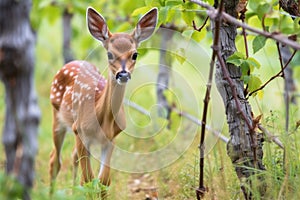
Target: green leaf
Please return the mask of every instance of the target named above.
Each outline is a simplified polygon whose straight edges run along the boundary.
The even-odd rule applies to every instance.
[[[261,65],[260,64],[255,58],[251,57],[249,57],[246,61],[249,65],[254,67],[255,68],[259,69]]]
[[[294,21],[294,29],[297,31],[299,31],[300,27],[300,18],[296,18]]]
[[[181,121],[182,119],[179,114],[175,112],[171,112],[171,114],[170,118],[172,123],[170,124],[171,126],[170,128],[172,132],[177,133],[178,131],[178,129],[181,123],[183,122]]]
[[[249,92],[252,92],[259,88],[262,84],[262,82],[258,76],[254,75],[250,75],[250,77],[248,85]],[[258,93],[256,93],[252,96],[254,96]]]
[[[250,65],[245,61],[244,60],[240,66],[242,73],[243,76],[248,75],[248,73],[250,69]]]
[[[165,6],[177,6],[182,4],[184,2],[181,0],[167,0],[165,4]]]
[[[143,6],[145,7],[142,7],[135,9],[131,15],[131,16],[135,17],[133,16],[143,15],[144,14],[152,8],[153,7],[147,6]]]
[[[180,64],[182,64],[186,61],[185,50],[182,48],[180,48],[176,51],[175,56],[176,58]]]
[[[244,62],[240,59],[230,59],[232,60],[227,60],[227,63],[230,63],[236,66],[239,66]]]
[[[284,34],[294,34],[296,33],[294,27],[294,23],[291,17],[286,16],[282,16],[280,22],[280,32],[282,32]]]
[[[131,24],[128,22],[123,22],[120,26],[119,25],[115,31],[116,32],[123,32],[127,31],[131,28]]]
[[[264,47],[266,42],[267,38],[261,35],[259,35],[255,37],[252,43],[253,54],[254,54]]]
[[[261,100],[263,99],[264,91],[262,90],[257,91],[254,95],[256,95],[257,93],[257,95],[260,101]]]
[[[249,3],[249,7],[254,11],[256,11],[258,7],[260,4],[261,0],[252,0],[247,3]]]
[[[191,38],[194,31],[195,30],[186,30],[182,32],[182,36],[183,36],[189,39]]]
[[[244,75],[246,76],[242,76],[241,79],[245,82],[243,83],[248,84],[250,79],[250,76],[248,75]]]
[[[228,57],[226,61],[228,63],[234,64],[236,66],[240,66],[243,62],[245,59],[245,55],[240,52],[235,52],[235,53]]]
[[[183,11],[182,12],[182,17],[188,26],[191,26],[192,25],[192,21],[193,21],[196,15],[195,11],[194,11],[197,7],[197,5],[193,3],[189,2],[187,2],[182,4]]]
[[[161,5],[161,4],[160,0],[145,0],[145,4],[148,6],[155,7],[160,7]]]
[[[183,11],[182,13],[182,17],[185,22],[188,26],[191,26],[192,24],[193,19],[194,21],[195,16],[195,12]]]
[[[270,12],[271,8],[271,5],[268,3],[263,3],[265,4],[260,4],[257,9],[256,11],[259,18],[259,19],[263,19],[262,18],[265,14]]]
[[[174,20],[174,18],[176,11],[173,9],[169,9],[167,15],[167,17],[165,23],[166,23],[170,22]]]
[[[167,19],[170,8],[171,7],[162,7],[159,11],[158,26],[161,24],[165,23]]]
[[[240,59],[245,60],[246,58],[246,57],[243,53],[236,51],[236,52],[227,58],[227,62],[229,60]]]
[[[43,0],[45,1],[40,1],[39,5],[38,3],[38,8],[40,9],[45,8],[51,5],[52,4],[52,0]]]
[[[137,49],[139,57],[141,57],[145,55],[147,54],[145,53],[147,53],[149,49],[147,48],[138,48],[138,51]]]
[[[192,34],[191,38],[197,42],[200,42],[206,35],[206,29],[202,29],[200,32],[195,30]]]
[[[182,36],[186,37],[186,38],[195,40],[196,42],[200,42],[206,35],[206,29],[204,29],[200,32],[195,30],[186,30],[182,32]]]

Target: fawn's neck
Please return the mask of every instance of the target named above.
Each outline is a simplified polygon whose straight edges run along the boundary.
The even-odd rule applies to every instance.
[[[125,93],[126,85],[119,85],[115,79],[112,74],[109,74],[107,83],[104,89],[103,93],[100,98],[96,105],[96,108],[98,120],[102,121],[104,116],[107,117],[115,119],[118,115],[121,108],[123,104],[124,95]]]

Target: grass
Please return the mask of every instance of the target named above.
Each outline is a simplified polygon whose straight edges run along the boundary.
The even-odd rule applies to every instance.
[[[176,152],[187,140],[191,140],[185,151],[181,153],[176,160],[156,170],[140,174],[126,172],[115,169],[111,171],[112,183],[109,189],[110,199],[146,199],[147,195],[153,195],[149,189],[153,187],[157,188],[157,192],[160,199],[172,200],[195,199],[195,189],[198,183],[198,153],[199,129],[190,129],[188,123],[175,115],[172,118],[174,125],[170,130],[163,129],[150,140],[132,139],[129,134],[131,133],[148,137],[161,127],[165,126],[166,121],[155,116],[155,94],[153,84],[143,88],[135,86],[143,82],[155,82],[156,76],[149,76],[157,74],[157,67],[153,66],[146,74],[137,68],[133,78],[133,84],[127,89],[134,92],[129,93],[127,97],[142,105],[152,113],[152,120],[131,109],[126,110],[131,122],[126,134],[120,135],[117,139],[117,146],[130,152],[152,152],[164,147],[178,136],[178,140],[173,147],[172,152]],[[268,85],[261,100],[257,97],[249,99],[255,115],[264,114],[262,122],[271,132],[280,137],[286,147],[285,156],[285,162],[283,162],[283,151],[273,143],[265,142],[264,149],[264,163],[267,170],[261,174],[267,187],[264,199],[300,199],[299,187],[300,183],[299,136],[298,131],[293,131],[296,123],[299,119],[298,107],[292,106],[290,113],[291,119],[290,126],[292,131],[286,134],[284,130],[284,116],[282,94],[282,80],[277,80]],[[47,31],[49,25],[45,22],[39,33],[39,39],[37,45],[37,59],[35,80],[39,98],[39,104],[42,111],[42,117],[39,132],[39,150],[36,160],[36,179],[32,194],[33,199],[50,199],[48,194],[49,190],[48,160],[52,148],[51,127],[51,106],[49,100],[49,90],[53,76],[62,65],[60,46],[61,42],[59,37],[50,42],[46,39],[51,37],[54,33]],[[205,166],[205,185],[209,189],[205,199],[243,199],[239,182],[229,158],[226,153],[226,145],[215,138],[208,131],[207,140]],[[202,102],[207,74],[207,64],[203,63],[195,68],[190,67],[186,63],[183,67],[177,63],[174,68],[176,74],[172,76],[171,84],[175,95],[169,94],[169,100],[181,103],[183,108],[198,117],[200,112],[193,109],[194,102],[190,103],[189,92],[194,95],[196,105],[202,108]],[[74,143],[74,136],[68,133],[62,151],[62,168],[57,178],[56,187],[53,199],[96,199],[100,187],[97,180],[79,187],[79,179],[77,185],[73,187],[72,178],[72,162],[71,155]],[[20,190],[11,177],[7,177],[3,174],[4,168],[4,155],[2,143],[0,146],[0,166],[1,170],[0,177],[0,199],[16,199]],[[261,77],[264,81],[280,68],[278,62],[272,58],[275,48],[269,43],[269,47],[255,56],[262,62]],[[215,90],[212,99],[213,103],[210,109],[209,118],[214,128],[223,127],[222,132],[226,134],[227,130],[223,116],[224,108]],[[171,158],[172,154],[165,154],[163,159],[151,160],[151,162],[137,162],[131,163],[125,160],[121,165],[128,166],[140,166],[145,167],[150,166],[165,159]],[[4,115],[4,91],[2,85],[0,91],[0,126],[3,127]],[[140,69],[143,69],[142,63],[154,62],[158,60],[157,52],[153,52],[140,60]],[[189,83],[184,86],[177,82],[179,74]],[[51,26],[59,36],[59,22]],[[98,161],[93,158],[93,165],[95,172],[98,167]],[[261,198],[254,187],[253,193],[256,200]],[[200,44],[209,49],[209,42],[204,41]],[[192,61],[198,56],[192,56],[191,61],[199,65],[198,60]],[[103,61],[97,60],[94,62],[104,66]],[[209,59],[203,56],[202,60],[208,63]],[[195,132],[195,137],[190,137],[191,132]],[[254,184],[261,184],[255,180]],[[197,75],[197,70],[202,73]],[[141,185],[135,185],[140,181]],[[81,51],[78,55],[84,54]]]

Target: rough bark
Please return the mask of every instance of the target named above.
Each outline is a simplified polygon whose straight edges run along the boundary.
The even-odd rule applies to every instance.
[[[247,126],[246,122],[242,115],[239,111],[234,98],[232,90],[229,83],[225,78],[220,62],[216,62],[216,71],[215,76],[216,84],[220,94],[222,97],[224,105],[226,109],[227,122],[229,127],[230,139],[227,145],[227,152],[235,168],[237,175],[241,182],[241,187],[244,193],[245,199],[251,199],[251,192],[244,187],[245,182],[251,187],[251,183],[250,179],[254,172],[251,168],[263,170],[265,169],[262,163],[263,152],[262,147],[262,140],[260,134],[256,132],[252,128]],[[231,64],[226,64],[230,77],[234,84],[241,110],[245,115],[251,127],[252,125],[253,127],[251,106],[244,96],[244,84],[241,78],[241,72],[240,68]],[[236,51],[235,40],[237,32],[236,29],[237,29],[236,25],[223,22],[220,29],[220,49],[222,57],[225,60]],[[225,12],[237,18],[236,7],[239,1],[237,0],[230,0],[225,2]],[[251,134],[255,141],[251,141]],[[258,191],[263,191],[263,188],[259,188]]]
[[[291,15],[294,20],[295,16],[300,16],[299,12],[299,8],[298,1],[294,0],[279,0],[280,7]]]
[[[158,111],[159,116],[168,118],[169,119],[170,114],[171,110],[171,107],[167,101],[167,100],[165,96],[164,91],[168,89],[169,83],[170,69],[172,64],[172,60],[170,55],[167,51],[169,42],[171,40],[173,33],[170,31],[164,31],[164,29],[160,30],[161,36],[161,46],[160,50],[159,67],[159,72],[157,80],[157,91],[156,89],[157,97],[157,101],[160,106],[159,110]]]
[[[37,100],[34,88],[34,63],[35,59],[34,55],[35,35],[31,28],[29,17],[31,6],[31,0],[25,0],[21,1],[1,0],[0,6],[0,77],[5,87],[6,99],[5,97],[6,106],[5,121],[4,125],[2,142],[4,143],[6,159],[6,173],[15,175],[20,183],[24,186],[23,199],[30,199],[29,190],[33,185],[34,177],[34,162],[38,146],[37,137],[38,126],[40,117],[40,111],[37,104]]]
[[[72,31],[71,22],[73,15],[73,14],[69,12],[67,8],[65,8],[63,12],[63,18],[62,22],[63,30],[63,52],[64,62],[65,64],[73,60],[74,60],[73,54],[71,48],[71,41]]]

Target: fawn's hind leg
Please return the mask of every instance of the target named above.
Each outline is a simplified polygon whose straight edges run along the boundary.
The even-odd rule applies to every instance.
[[[60,169],[61,165],[61,150],[65,136],[66,132],[66,128],[59,123],[58,115],[58,111],[54,108],[53,109],[53,124],[52,128],[53,136],[54,147],[51,153],[50,158],[49,164],[50,166],[50,176],[51,188],[50,193],[52,193],[54,188],[54,182]]]
[[[78,155],[76,147],[75,147],[72,153],[73,165],[73,186],[77,185],[76,184],[77,175],[79,162],[78,157]]]

